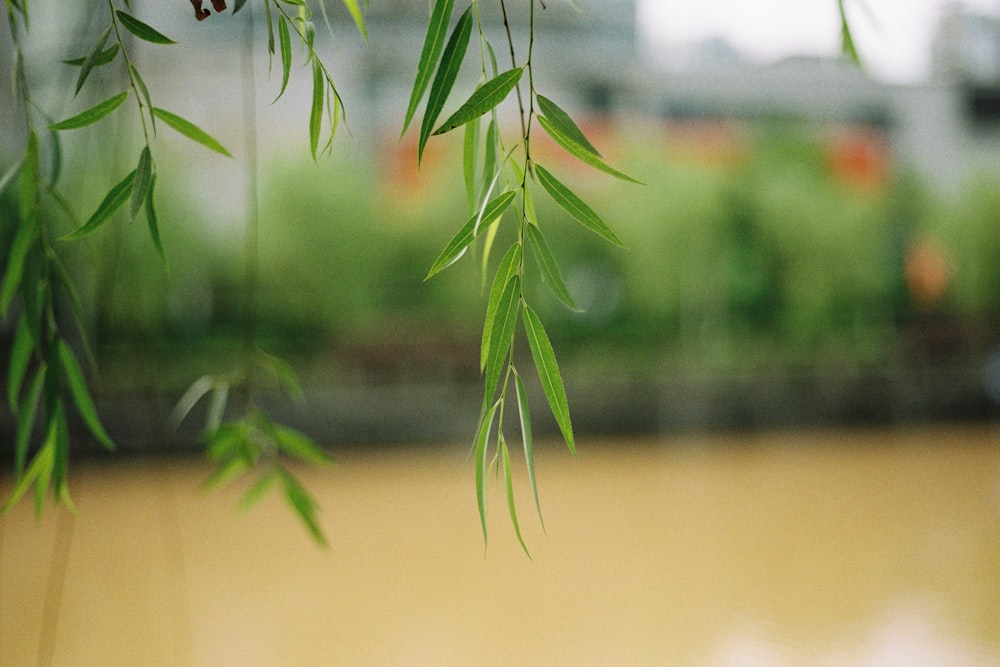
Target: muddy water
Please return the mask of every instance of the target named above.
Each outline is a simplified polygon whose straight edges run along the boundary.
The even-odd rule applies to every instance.
[[[71,483],[79,515],[49,510],[38,525],[25,503],[0,520],[0,665],[117,665],[476,665],[919,666],[1000,665],[1000,431],[984,428],[937,429],[683,437],[653,442],[582,442],[576,460],[555,446],[540,452],[538,466],[546,531],[543,535],[523,484],[518,507],[533,560],[518,551],[500,496],[491,496],[489,547],[483,551],[470,471],[461,448],[339,453],[337,467],[302,474],[320,501],[332,548],[317,550],[278,499],[269,499],[246,515],[233,514],[236,490],[206,495],[198,490],[208,468],[199,460],[133,460],[77,465]]]

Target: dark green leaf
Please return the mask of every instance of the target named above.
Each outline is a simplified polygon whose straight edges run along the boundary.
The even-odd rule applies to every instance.
[[[148,227],[151,239],[158,254],[165,267],[169,268],[168,261],[162,243],[158,226],[158,222],[155,207],[155,191],[156,175],[153,174],[150,182],[148,194],[145,199],[145,208]]]
[[[115,446],[105,430],[99,418],[84,377],[73,353],[61,338],[57,343],[60,361],[73,399],[78,412],[93,435],[106,449],[114,451]]]
[[[313,499],[307,491],[290,472],[281,468],[281,476],[286,497],[290,505],[303,522],[316,542],[324,546],[328,545],[327,541],[317,519],[317,508]]]
[[[520,528],[517,516],[513,485],[513,479],[509,453],[504,436],[500,432],[498,439],[501,456],[501,464],[505,487],[509,515],[517,538],[526,555],[531,558],[530,553],[523,538]]]
[[[21,174],[19,198],[19,210],[21,223],[34,227],[38,203],[39,167],[39,150],[37,136],[33,130],[28,133],[23,160]]]
[[[520,243],[513,243],[499,263],[492,285],[489,296],[481,345],[480,372],[485,370],[490,348],[490,340],[493,324],[503,291],[511,277],[520,269],[522,257],[522,247]]]
[[[37,226],[33,220],[23,220],[19,222],[17,231],[13,240],[7,260],[7,265],[0,288],[0,316],[6,317],[8,309],[24,278],[25,264],[37,238]]]
[[[273,56],[275,49],[275,45],[273,25],[271,5],[271,2],[266,1],[264,2],[265,16],[265,22],[267,30],[267,38],[269,58],[269,72],[270,70],[271,56]]]
[[[113,187],[108,193],[97,209],[83,226],[64,238],[71,239],[78,238],[92,232],[109,220],[116,210],[122,206],[130,198],[136,171],[132,171],[120,182]]]
[[[123,26],[130,32],[141,39],[152,43],[161,44],[174,44],[175,42],[147,24],[137,19],[131,15],[121,10],[116,10],[116,16]]]
[[[563,383],[552,346],[541,322],[533,310],[525,304],[523,311],[524,326],[533,360],[539,375],[542,387],[548,401],[550,408],[570,451],[575,453],[575,446],[567,399]]]
[[[486,82],[474,92],[466,102],[432,134],[440,135],[456,128],[484,114],[499,105],[517,84],[525,70],[519,67],[509,70]]]
[[[532,245],[537,263],[546,282],[556,297],[572,310],[579,311],[566,286],[555,258],[550,249],[539,228],[533,224],[526,225],[528,238]]]
[[[405,133],[429,84],[446,40],[447,30],[454,4],[454,0],[435,0],[428,27],[418,64],[416,76],[404,120],[401,136]]]
[[[234,15],[240,11],[246,3],[247,0],[235,0],[233,10]]]
[[[280,358],[269,354],[258,348],[254,350],[254,363],[276,379],[278,383],[285,391],[289,392],[296,398],[300,400],[304,399],[304,394],[293,367]]]
[[[282,64],[282,80],[280,89],[275,101],[281,97],[286,89],[290,74],[290,70],[292,62],[292,53],[289,29],[287,23],[287,21],[283,15],[278,15],[278,24],[279,46]]]
[[[109,36],[112,28],[110,24],[102,35],[94,44],[87,56],[81,61],[81,68],[75,86],[74,95],[76,95],[81,89],[93,68],[98,65],[98,61],[102,58],[103,48]],[[109,51],[113,49],[117,52],[118,45],[116,43]]]
[[[39,368],[36,373],[20,406],[17,422],[17,428],[15,436],[15,474],[18,478],[22,476],[27,459],[27,455],[42,393],[45,377],[45,368]]]
[[[488,442],[494,419],[499,403],[494,403],[484,414],[478,428],[474,444],[475,454],[475,472],[477,503],[480,517],[482,530],[485,544],[487,541],[487,535],[486,514],[487,510],[486,495],[486,474]]]
[[[563,134],[560,128],[544,116],[538,116],[539,123],[550,137],[565,150],[578,159],[587,164],[603,172],[620,179],[639,184],[641,182],[615,169],[575,141]]]
[[[23,381],[26,374],[34,347],[34,342],[27,321],[22,318],[19,322],[12,345],[9,359],[7,383],[8,403],[12,414],[17,417],[19,411],[18,402]]]
[[[559,205],[581,224],[613,244],[624,247],[623,243],[595,212],[568,188],[559,181],[540,165],[535,165],[535,170],[540,183],[553,199]]]
[[[173,113],[161,108],[152,108],[153,115],[181,134],[213,151],[228,157],[233,157],[218,141],[189,121]]]
[[[538,515],[544,531],[544,523],[542,516],[536,481],[534,457],[533,438],[530,413],[526,390],[522,379],[515,369],[514,375],[516,395],[519,413],[520,424],[527,471]]]
[[[119,48],[119,44],[114,44],[108,48],[98,52],[91,67],[97,67],[106,65],[112,62],[117,55]],[[66,65],[81,67],[86,64],[88,56],[65,60],[61,61]]]
[[[49,126],[49,130],[67,130],[80,128],[95,123],[103,118],[119,107],[128,96],[128,92],[124,91],[72,117]]]
[[[484,401],[491,400],[498,386],[506,357],[512,344],[514,331],[517,320],[521,298],[521,289],[520,278],[516,274],[507,281],[496,308],[496,313],[492,323],[487,360],[485,368],[485,388]]]
[[[551,100],[537,93],[536,98],[539,104],[539,108],[543,115],[565,136],[596,156],[601,157],[599,152],[590,142],[570,116]]]
[[[422,155],[423,150],[447,98],[453,87],[465,56],[472,32],[472,6],[470,5],[459,19],[445,48],[429,94],[427,105],[421,126],[418,148],[418,164]]]
[[[135,219],[140,209],[146,201],[152,184],[153,175],[151,155],[147,144],[142,150],[135,174],[130,200],[129,213],[129,220],[131,221]]]
[[[92,353],[82,305],[73,282],[62,260],[58,254],[53,254],[49,257],[51,272],[51,281],[52,289],[64,291],[69,300],[70,312],[80,338],[82,346],[87,356],[87,362],[95,369],[97,365]]]
[[[312,103],[310,115],[309,128],[310,148],[313,159],[316,160],[319,139],[321,130],[324,106],[324,100],[325,84],[321,65],[318,59],[313,58],[313,90]]]
[[[15,163],[10,166],[0,179],[0,194],[1,196],[7,187],[19,173],[25,161],[25,157],[23,154]]]
[[[472,216],[452,239],[432,266],[425,279],[426,280],[455,262],[463,255],[468,246],[476,237],[481,229],[496,222],[513,200],[516,195],[512,190],[501,194],[488,202],[477,214]]]

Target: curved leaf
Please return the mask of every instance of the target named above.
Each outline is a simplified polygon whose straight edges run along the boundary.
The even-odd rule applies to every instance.
[[[532,245],[537,263],[546,282],[555,296],[572,310],[576,311],[580,310],[572,298],[562,276],[555,258],[550,249],[539,228],[533,224],[526,224],[527,235]]]
[[[435,0],[428,27],[418,64],[416,76],[404,120],[401,136],[405,133],[427,88],[430,83],[433,72],[446,40],[446,31],[454,5],[454,0]]]
[[[357,0],[343,0],[343,2],[348,11],[351,15],[361,34],[365,41],[368,41],[368,36],[364,16],[358,4]]]
[[[128,96],[128,92],[124,91],[72,117],[49,126],[49,130],[65,130],[81,128],[97,122],[109,114],[122,104]]]
[[[432,134],[440,135],[456,128],[488,112],[502,102],[519,81],[525,70],[519,67],[504,72],[480,86],[461,107]]]
[[[152,184],[153,175],[151,154],[148,145],[143,148],[135,173],[135,176],[131,193],[129,211],[129,220],[131,221],[135,219],[140,209],[146,201]]]
[[[520,266],[522,258],[522,245],[515,242],[507,251],[498,266],[490,292],[487,308],[481,345],[480,371],[484,372],[489,354],[492,326],[502,293],[510,278],[516,273]]]
[[[285,91],[289,80],[292,57],[290,34],[286,19],[284,15],[278,15],[278,22],[279,45],[282,63],[282,80],[279,92],[275,99],[275,101],[281,97]]]
[[[99,418],[84,377],[74,355],[65,342],[60,339],[57,343],[60,362],[65,374],[69,388],[78,412],[93,435],[107,450],[114,450],[115,446],[105,430]]]
[[[533,439],[530,413],[526,390],[522,379],[515,369],[514,373],[515,387],[524,453],[529,480],[532,490],[538,516],[544,531],[544,522],[541,511],[535,473]]]
[[[563,134],[597,157],[601,157],[600,153],[590,142],[570,116],[551,100],[539,94],[535,94],[540,110],[549,121]]]
[[[610,242],[621,247],[625,247],[623,243],[595,212],[576,195],[541,166],[536,164],[535,169],[539,181],[555,202],[581,224]]]
[[[105,223],[130,197],[136,172],[134,170],[109,191],[97,209],[83,226],[64,238],[73,239],[83,236],[93,231]]]
[[[80,65],[81,69],[78,75],[75,86],[74,95],[78,94],[93,68],[103,63],[101,61],[107,58],[107,62],[114,58],[118,49],[118,44],[114,45],[106,51],[102,50],[110,34],[112,27],[109,25],[102,35],[94,44],[87,56],[81,60]]]
[[[519,276],[515,274],[506,283],[498,301],[493,320],[489,339],[488,352],[485,368],[485,384],[484,401],[492,400],[493,396],[497,389],[504,365],[504,361],[511,347],[521,299],[521,285]]]
[[[474,240],[481,229],[496,222],[513,200],[515,196],[514,191],[507,191],[489,201],[478,214],[472,216],[451,240],[434,263],[424,280],[428,279],[457,261],[464,253],[469,244]]]
[[[472,27],[472,6],[470,5],[459,19],[445,49],[428,97],[427,107],[421,124],[418,148],[418,164],[422,155],[423,150],[448,96],[452,89],[462,64],[471,37]]]
[[[480,422],[474,444],[475,454],[475,474],[477,502],[483,535],[485,544],[487,541],[487,533],[486,514],[487,510],[486,495],[486,474],[488,441],[499,402],[492,405],[484,414]]]
[[[541,384],[554,417],[570,451],[575,454],[575,446],[568,404],[564,386],[551,343],[538,316],[525,304],[523,311],[524,326],[532,357],[540,378]]]
[[[501,464],[507,501],[508,511],[515,534],[525,554],[531,559],[531,556],[522,535],[517,516],[513,483],[513,478],[509,453],[505,438],[504,439],[502,432],[498,434],[498,444],[500,451]]]
[[[173,113],[161,108],[155,107],[152,110],[153,115],[161,120],[172,128],[188,138],[210,149],[227,157],[233,156],[215,139],[198,127],[189,121]]]
[[[576,158],[593,167],[617,178],[638,184],[643,183],[610,166],[600,158],[565,134],[557,125],[544,116],[538,116],[538,121],[548,135],[559,145]]]
[[[324,106],[324,94],[325,90],[322,66],[317,58],[313,58],[313,90],[312,101],[309,124],[309,133],[311,154],[314,160],[316,159],[319,139],[321,129]]]
[[[139,38],[152,43],[161,44],[174,44],[175,42],[147,24],[143,22],[131,15],[121,10],[116,10],[116,15],[118,19],[125,28],[134,35]]]

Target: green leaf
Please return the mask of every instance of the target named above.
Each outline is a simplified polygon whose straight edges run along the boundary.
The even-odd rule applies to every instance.
[[[523,311],[523,318],[525,330],[534,363],[538,372],[542,387],[548,401],[550,408],[570,451],[575,454],[575,447],[567,397],[551,343],[540,320],[531,308],[525,305]]]
[[[497,304],[495,316],[493,320],[490,334],[488,354],[485,369],[485,386],[484,401],[491,400],[498,386],[505,359],[511,347],[521,300],[521,285],[519,276],[515,274],[507,282]]]
[[[523,447],[528,475],[539,519],[544,531],[544,522],[542,515],[536,481],[534,457],[533,437],[530,413],[526,390],[522,379],[515,369],[514,374],[515,390],[518,407]]]
[[[316,542],[324,546],[329,546],[317,519],[317,507],[311,495],[291,473],[282,468],[280,472],[286,497],[290,505],[303,522]]]
[[[65,130],[81,128],[97,122],[119,107],[125,100],[128,96],[128,92],[124,91],[72,117],[49,126],[49,130]]]
[[[278,424],[270,424],[268,430],[270,434],[274,439],[280,451],[305,462],[317,465],[323,465],[331,463],[333,459],[325,450],[321,448],[310,438],[304,434],[292,428]]]
[[[278,27],[279,43],[282,65],[282,80],[280,89],[275,101],[281,97],[285,91],[289,80],[291,64],[292,64],[292,53],[289,29],[284,15],[278,15]]]
[[[140,157],[135,173],[131,194],[129,210],[129,222],[133,221],[136,217],[140,209],[146,201],[150,191],[153,177],[151,155],[147,144],[141,152]]]
[[[244,474],[250,469],[251,465],[249,461],[245,458],[240,456],[232,456],[221,461],[213,470],[203,484],[203,487],[207,490],[218,489]],[[234,437],[232,433],[222,432],[224,438],[228,441]],[[214,438],[209,444],[215,444]]]
[[[578,143],[565,135],[554,123],[544,116],[538,116],[538,121],[548,135],[565,150],[581,161],[605,173],[626,181],[638,184],[643,183],[610,166],[600,158]]]
[[[35,482],[42,490],[41,496],[44,497],[44,493],[51,475],[55,454],[55,437],[47,437],[24,474],[17,479],[13,490],[0,510],[0,514],[5,513],[18,502]],[[41,502],[38,494],[36,494],[36,514],[41,508]]]
[[[87,56],[80,63],[81,68],[75,85],[74,96],[79,93],[86,80],[94,67],[98,65],[104,54],[103,48],[109,36],[112,28],[110,24],[102,35],[94,44]],[[118,46],[117,44],[107,50],[112,51],[111,58],[117,53]]]
[[[841,37],[842,53],[848,57],[853,63],[859,66],[861,65],[861,60],[854,42],[851,29],[847,18],[844,0],[837,0],[839,14],[841,26]]]
[[[175,42],[147,24],[137,19],[131,15],[121,10],[116,10],[116,15],[118,19],[125,28],[134,35],[139,38],[152,43],[161,44],[174,44]]]
[[[7,187],[14,179],[17,176],[25,162],[25,157],[23,154],[17,161],[8,168],[0,178],[0,194],[1,196]]]
[[[444,50],[438,70],[430,90],[426,110],[421,124],[418,148],[418,163],[440,113],[453,87],[465,56],[472,32],[472,8],[471,4],[460,17]]]
[[[215,381],[213,377],[209,375],[205,375],[200,377],[188,387],[177,402],[168,417],[167,422],[173,429],[177,428],[190,412],[193,408],[215,385]]]
[[[15,436],[15,474],[18,478],[23,474],[35,421],[42,393],[45,377],[45,368],[38,368],[18,412],[17,428]]]
[[[254,483],[241,498],[237,506],[237,510],[243,512],[247,511],[261,499],[275,482],[281,477],[278,468],[271,468],[260,474]]]
[[[540,165],[535,164],[535,170],[539,181],[556,203],[584,226],[613,244],[624,248],[624,244],[594,211],[569,189],[559,181]]]
[[[503,291],[511,277],[516,274],[521,265],[522,255],[522,245],[515,242],[506,252],[499,264],[493,281],[489,296],[481,345],[480,372],[485,370],[490,348],[490,340],[493,324]]]
[[[485,412],[480,423],[474,443],[475,455],[475,478],[477,501],[484,541],[487,542],[487,535],[486,514],[487,510],[486,495],[486,474],[488,441],[499,402],[496,402]]]
[[[324,107],[324,94],[325,90],[322,66],[318,59],[313,59],[313,92],[309,126],[310,148],[313,159],[316,160]]]
[[[567,113],[547,97],[536,93],[536,98],[541,112],[560,133],[597,157],[601,157],[600,153],[589,141],[582,131]]]
[[[57,343],[60,361],[68,383],[71,395],[78,412],[91,432],[102,445],[111,452],[115,449],[115,445],[106,432],[99,418],[84,377],[73,353],[63,340],[59,339]]]
[[[271,56],[273,56],[275,49],[275,45],[273,25],[272,17],[271,2],[265,0],[264,4],[265,14],[265,24],[267,29],[269,61],[269,71],[270,73]]]
[[[513,479],[509,453],[504,436],[500,433],[498,437],[503,475],[509,515],[518,540],[526,555],[531,558],[530,553],[523,538],[520,528],[517,516],[513,485]]]
[[[122,206],[130,198],[136,171],[132,172],[110,190],[96,210],[84,225],[64,238],[73,239],[81,237],[92,232],[109,220],[116,210]]]
[[[478,88],[463,105],[436,130],[432,134],[439,135],[448,132],[484,114],[494,108],[502,102],[519,81],[525,69],[519,67],[507,71],[488,81]]]
[[[21,223],[34,227],[38,203],[39,167],[39,149],[37,136],[33,130],[29,130],[23,157],[23,166],[21,172],[19,199],[19,211]]]
[[[153,173],[149,186],[149,192],[145,199],[145,207],[147,223],[151,239],[158,254],[165,267],[169,270],[168,261],[161,240],[154,200],[155,194],[156,175]]]
[[[511,203],[516,195],[513,191],[507,191],[491,200],[475,215],[470,218],[448,244],[434,263],[424,280],[428,279],[457,261],[476,237],[481,229],[496,222]]]
[[[364,16],[358,3],[357,0],[343,0],[343,2],[349,13],[350,13],[362,36],[367,43],[368,37]]]
[[[132,75],[134,83],[141,96],[141,102],[144,102],[147,109],[151,111],[153,107],[149,91],[145,82],[136,68],[130,64],[130,71]],[[150,116],[153,128],[155,133],[155,117],[151,114]]]
[[[545,281],[555,296],[569,308],[575,311],[580,310],[575,303],[563,279],[559,268],[554,256],[551,251],[539,228],[533,224],[526,224],[527,235],[532,246],[536,260]]]
[[[213,151],[228,157],[233,157],[218,141],[189,121],[173,113],[161,108],[154,107],[152,110],[153,115],[181,134]]]
[[[233,10],[233,16],[240,11],[246,3],[247,0],[235,0]]]
[[[26,320],[22,318],[19,322],[12,345],[9,359],[7,384],[8,404],[13,416],[18,417],[18,400],[34,347],[34,342],[30,329]]]
[[[447,30],[454,4],[454,0],[435,0],[428,27],[418,64],[416,75],[400,137],[405,133],[428,86],[445,43]]]
[[[0,288],[0,316],[6,317],[10,305],[24,277],[26,261],[37,239],[37,226],[33,219],[26,220],[22,219],[18,225],[17,231],[13,240],[7,260],[7,265]]]

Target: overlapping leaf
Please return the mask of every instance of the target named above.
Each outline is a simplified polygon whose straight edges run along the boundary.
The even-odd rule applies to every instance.
[[[540,378],[541,384],[553,415],[567,445],[571,452],[575,453],[575,446],[568,404],[564,386],[551,343],[539,318],[531,308],[525,305],[523,309],[523,323],[532,357]]]
[[[554,256],[539,228],[533,224],[526,225],[528,239],[532,246],[537,263],[547,284],[555,296],[569,308],[575,311],[579,310],[566,285]]]
[[[167,37],[152,27],[129,14],[121,10],[116,10],[115,14],[120,22],[127,30],[140,39],[153,43],[163,45],[175,44],[174,40]]]
[[[475,239],[481,229],[496,222],[513,200],[515,196],[514,191],[507,191],[491,200],[476,214],[471,217],[451,240],[433,264],[424,280],[426,280],[455,262],[462,256],[467,248]]]
[[[434,131],[434,136],[446,133],[488,112],[500,104],[517,84],[524,72],[524,68],[518,67],[502,73],[480,86],[460,108]]]
[[[416,76],[404,120],[401,135],[405,133],[428,86],[446,41],[447,29],[454,6],[454,0],[435,0],[428,27],[418,64]]]
[[[418,163],[422,157],[422,153],[445,102],[452,89],[462,64],[472,34],[472,5],[460,17],[444,50],[438,70],[431,87],[426,110],[421,124],[418,147]]]
[[[555,123],[544,116],[539,116],[538,121],[548,135],[558,144],[573,156],[585,163],[603,172],[620,179],[638,184],[642,183],[622,172],[610,166],[602,159],[573,139],[565,134],[563,130]]]

